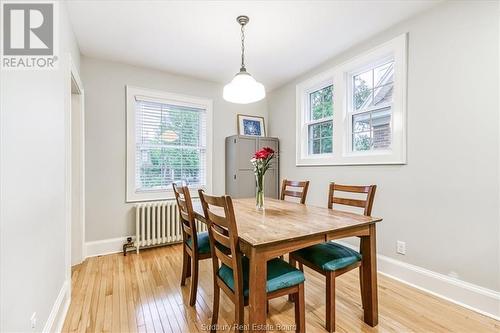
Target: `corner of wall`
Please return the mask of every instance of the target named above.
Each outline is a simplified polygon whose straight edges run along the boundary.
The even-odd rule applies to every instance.
[[[59,28],[61,36],[61,52],[69,52],[74,63],[76,68],[80,71],[80,62],[81,54],[77,40],[73,30],[71,21],[67,6],[67,0],[59,2],[60,24]]]

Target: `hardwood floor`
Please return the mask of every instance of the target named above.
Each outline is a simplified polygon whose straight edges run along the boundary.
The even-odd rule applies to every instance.
[[[180,280],[182,257],[180,244],[147,250],[143,250],[139,255],[132,253],[126,257],[120,254],[90,258],[72,270],[72,300],[62,332],[206,332],[210,323],[213,291],[211,261],[201,261],[198,295],[195,307],[189,307],[189,286],[180,287]],[[337,279],[337,332],[500,332],[500,322],[481,315],[415,289],[383,276],[379,274],[379,326],[372,328],[363,323],[357,269],[344,275]],[[305,294],[306,298],[306,327],[308,332],[324,332],[325,278],[306,268]],[[293,330],[294,318],[294,307],[285,297],[271,300],[267,324],[277,331]],[[221,293],[219,325],[228,327],[232,326],[234,315],[232,302]]]

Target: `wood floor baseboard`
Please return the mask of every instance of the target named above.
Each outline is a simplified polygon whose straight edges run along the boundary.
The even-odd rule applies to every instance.
[[[69,307],[71,301],[70,294],[70,281],[65,281],[59,292],[58,296],[55,301],[45,325],[42,331],[44,333],[48,333],[61,332]]]
[[[500,292],[492,290],[467,282],[417,266],[413,265],[379,254],[377,256],[378,272],[403,283],[454,303],[497,320],[500,320]],[[346,242],[336,241],[338,243],[356,250],[359,248]]]
[[[127,236],[123,237],[86,242],[85,245],[85,249],[84,258],[110,254],[122,252],[123,250],[123,244],[127,243],[127,238],[130,237],[136,238],[132,236]]]

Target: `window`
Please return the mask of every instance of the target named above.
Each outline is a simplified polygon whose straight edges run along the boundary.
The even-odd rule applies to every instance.
[[[329,85],[325,87],[309,93],[309,97],[308,120],[306,124],[308,128],[309,144],[309,154],[331,154],[333,148],[332,144],[333,140],[333,106],[332,102],[333,96],[333,85]]]
[[[352,88],[351,92],[348,97],[351,101],[350,107],[348,111],[348,116],[350,120],[351,138],[350,143],[352,151],[386,150],[391,149],[391,132],[392,96],[394,84],[394,59],[388,62],[369,69],[349,77]]]
[[[297,85],[297,165],[387,164],[406,164],[406,33],[370,51]]]
[[[190,97],[151,91],[127,86],[127,201],[157,200],[173,198],[172,183],[177,182],[182,182],[194,189],[210,187],[210,139],[208,134],[211,121],[211,101]]]

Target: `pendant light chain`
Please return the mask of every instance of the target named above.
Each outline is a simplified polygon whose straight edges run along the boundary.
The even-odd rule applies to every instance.
[[[249,17],[245,15],[241,15],[236,18],[236,20],[240,26],[241,36],[241,65],[240,70],[233,78],[231,82],[224,86],[223,95],[224,100],[234,103],[243,104],[252,103],[261,100],[266,97],[265,87],[254,79],[246,70],[245,65],[245,27],[249,21]]]
[[[245,69],[244,56],[245,48],[244,43],[245,37],[244,30],[244,26],[242,23],[241,28],[241,69],[239,69],[243,71],[247,69]]]

